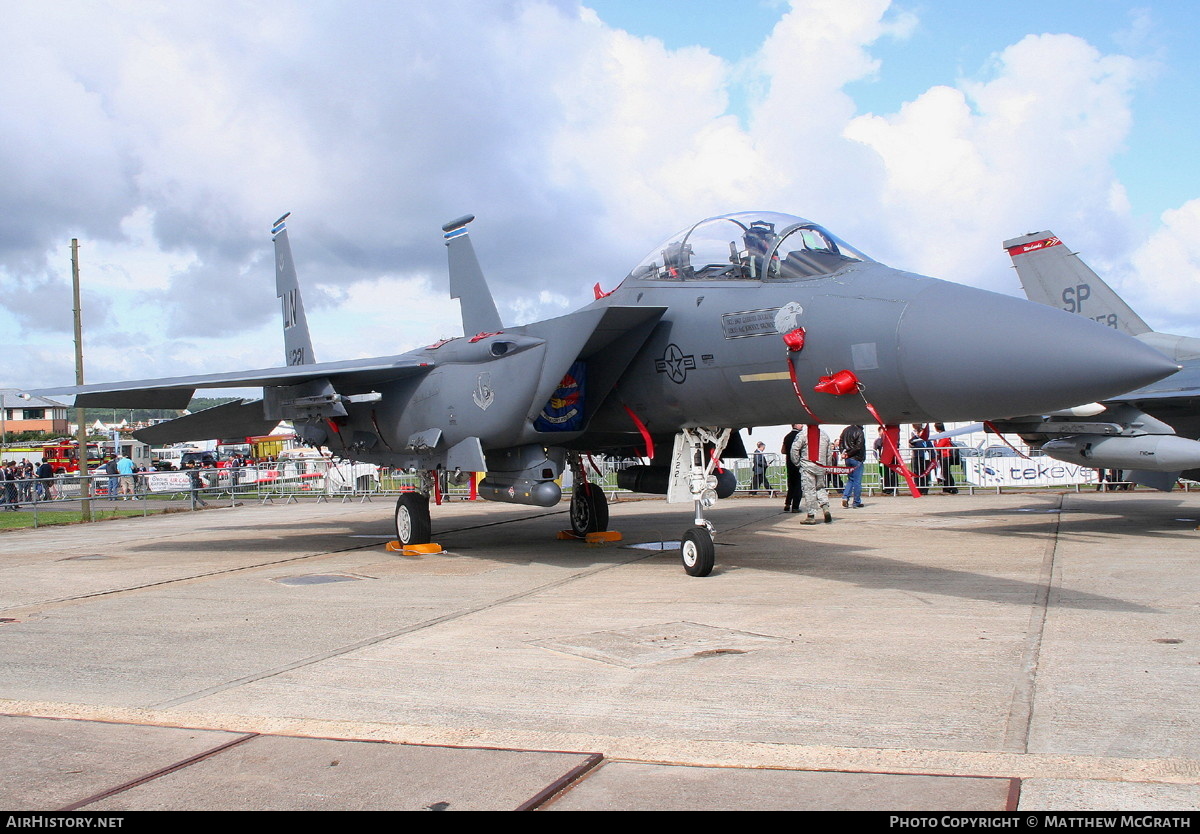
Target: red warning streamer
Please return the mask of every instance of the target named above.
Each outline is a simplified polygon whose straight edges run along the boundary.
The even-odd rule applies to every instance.
[[[884,437],[896,463],[893,468],[903,474],[914,497],[923,497],[913,474],[904,464],[897,447],[887,430],[884,421],[872,404],[866,399],[862,385],[851,370],[846,369],[820,379],[814,390],[840,397],[856,390],[860,395],[868,411],[881,427],[885,428]],[[803,349],[806,334],[803,328],[797,328],[782,337],[789,351],[787,359],[790,377],[794,392],[804,410],[817,425],[821,422],[805,401],[800,387],[791,353]],[[815,449],[815,425],[810,425],[808,439],[810,461],[820,451]],[[851,470],[847,467],[821,467],[829,471],[843,470],[846,474]]]
[[[922,493],[918,487],[914,476],[910,469],[905,465],[898,449],[890,434],[886,429],[886,425],[876,409],[863,397],[864,403],[868,411],[881,427],[885,428],[883,436],[895,462],[894,469],[902,474],[908,484],[911,494],[915,497],[922,497]]]
[[[716,449],[714,448],[710,450],[710,457],[714,465],[715,470],[719,473],[725,472],[721,465],[718,457],[716,453]]]
[[[586,455],[587,459],[598,478],[604,479],[604,474],[593,458],[590,453]],[[586,471],[584,476],[586,481]]]
[[[654,448],[651,436],[646,426],[628,405],[623,404],[623,407],[634,422],[642,436],[646,446],[646,457],[652,460],[654,457]]]
[[[799,385],[793,361],[790,355],[787,358],[789,372],[793,389],[801,405],[806,413],[817,423],[821,422],[809,407],[804,398]]]
[[[993,433],[1006,445],[1011,449],[1020,457],[1029,461],[1029,456],[1025,454],[1011,444],[995,426],[991,421],[984,421],[985,430]]]

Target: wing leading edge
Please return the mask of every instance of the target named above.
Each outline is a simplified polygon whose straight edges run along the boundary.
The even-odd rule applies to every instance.
[[[427,372],[434,366],[425,359],[404,355],[372,359],[343,361],[212,374],[140,380],[46,389],[30,392],[37,395],[75,395],[75,407],[98,408],[144,408],[185,409],[197,389],[290,386],[318,380],[329,380],[345,390],[359,389]]]

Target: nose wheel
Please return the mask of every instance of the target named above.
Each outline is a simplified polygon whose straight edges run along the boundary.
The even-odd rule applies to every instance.
[[[713,539],[707,527],[696,526],[688,529],[683,535],[680,549],[683,566],[687,574],[698,577],[708,576],[713,570],[715,563],[715,548]]]

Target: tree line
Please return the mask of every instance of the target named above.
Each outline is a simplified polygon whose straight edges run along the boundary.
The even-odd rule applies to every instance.
[[[166,409],[84,409],[84,424],[90,426],[98,420],[103,423],[112,424],[125,420],[131,424],[148,422],[154,420],[172,419],[182,415],[182,411]],[[15,432],[10,430],[6,432],[8,444],[45,441],[55,437],[51,432],[27,431]],[[193,413],[239,399],[231,397],[195,397],[189,403],[187,410]],[[74,409],[68,409],[68,418],[73,420],[75,416]]]

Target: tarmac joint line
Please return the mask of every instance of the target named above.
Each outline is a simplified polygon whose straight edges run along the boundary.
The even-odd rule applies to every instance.
[[[180,770],[258,737],[259,733],[250,733],[178,762],[71,804],[58,810],[62,812],[76,811],[88,805],[105,799]]]

